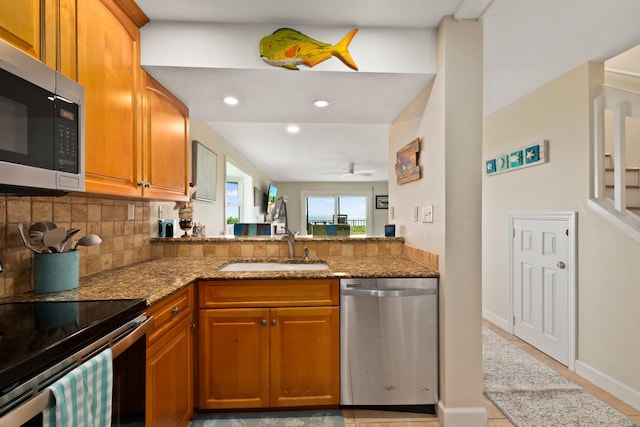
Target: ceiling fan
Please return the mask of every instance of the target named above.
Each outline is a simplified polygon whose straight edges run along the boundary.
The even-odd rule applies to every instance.
[[[364,176],[370,176],[377,171],[373,170],[364,170],[366,169],[359,170],[355,170],[355,162],[350,162],[347,168],[343,168],[343,170],[338,172],[325,172],[322,174],[341,174],[340,178],[357,175]]]

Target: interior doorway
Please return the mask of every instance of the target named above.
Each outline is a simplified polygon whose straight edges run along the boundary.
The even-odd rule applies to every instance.
[[[511,238],[510,251],[510,272],[511,332],[573,370],[575,361],[576,271],[576,212],[568,213],[518,213],[509,215],[509,222]]]

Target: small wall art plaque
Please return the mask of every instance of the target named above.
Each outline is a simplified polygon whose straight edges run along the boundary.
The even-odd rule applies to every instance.
[[[397,184],[403,184],[421,179],[421,171],[418,162],[420,147],[420,139],[417,138],[397,151],[395,169],[397,180]]]
[[[540,143],[531,145],[513,150],[508,153],[501,154],[493,157],[486,160],[484,166],[486,176],[491,176],[524,168],[542,164],[548,162],[548,146],[549,140],[544,140]]]

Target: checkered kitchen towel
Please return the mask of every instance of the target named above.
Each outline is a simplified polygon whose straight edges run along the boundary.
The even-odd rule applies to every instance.
[[[113,379],[113,363],[111,349],[107,349],[71,371],[48,388],[53,392],[56,404],[43,411],[44,427],[63,427],[67,426],[84,427],[94,427],[111,426],[112,395]]]

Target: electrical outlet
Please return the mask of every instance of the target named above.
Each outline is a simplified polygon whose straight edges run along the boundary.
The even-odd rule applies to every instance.
[[[393,206],[390,206],[389,209],[389,218],[390,220],[394,220],[395,214],[395,210]]]
[[[413,209],[413,222],[417,222],[418,220],[418,214],[419,206],[417,205],[415,205]]]
[[[135,218],[135,205],[133,204],[128,204],[127,207],[127,219],[130,220],[134,220]]]
[[[422,219],[421,219],[423,223],[432,223],[433,221],[433,205],[426,205],[422,207]]]
[[[158,205],[158,217],[159,219],[163,219],[164,215],[163,205]]]

